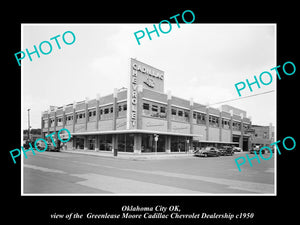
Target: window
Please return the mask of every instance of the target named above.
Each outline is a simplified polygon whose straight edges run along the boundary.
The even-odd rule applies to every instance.
[[[73,116],[74,115],[69,115],[71,116],[66,116],[66,124],[68,125],[72,124]]]
[[[150,109],[150,105],[147,103],[143,103],[143,109],[145,110],[149,110]]]
[[[172,115],[176,115],[177,114],[177,110],[175,109],[171,109],[171,113]]]
[[[95,115],[96,117],[96,110],[92,110],[88,112],[88,118],[89,116],[88,120],[91,121],[95,121],[96,120]]]
[[[179,110],[178,111],[178,116],[183,116],[183,111]]]
[[[159,117],[162,118],[166,118],[167,114],[166,116],[166,107],[162,106],[160,108],[160,113]]]
[[[119,105],[118,106],[118,112],[117,116],[120,117],[125,117],[126,115],[127,105],[125,104],[121,104]]]
[[[184,114],[184,116],[188,118],[189,116],[189,112],[185,111]]]
[[[197,117],[197,113],[194,112],[193,115],[193,119],[196,119]]]
[[[227,119],[222,118],[222,127],[228,129],[230,128],[230,121]]]
[[[237,122],[233,122],[232,127],[233,125],[233,130],[241,130],[241,123]]]
[[[209,125],[213,127],[217,127],[219,123],[219,118],[215,116],[209,115]]]
[[[205,124],[206,123],[205,120],[206,122],[205,115],[205,114],[200,113],[196,113],[196,123],[199,124]]]
[[[152,111],[157,112],[158,112],[158,106],[156,105],[152,105]]]
[[[111,107],[110,110],[111,113],[113,113],[113,107]]]
[[[104,110],[104,114],[108,114],[109,112],[109,108],[105,108]]]

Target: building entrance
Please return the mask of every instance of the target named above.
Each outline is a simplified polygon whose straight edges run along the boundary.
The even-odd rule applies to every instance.
[[[249,138],[248,137],[244,137],[243,140],[243,151],[249,151]]]

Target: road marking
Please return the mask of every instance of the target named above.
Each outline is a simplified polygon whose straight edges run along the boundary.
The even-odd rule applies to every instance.
[[[86,174],[72,174],[70,175],[82,178],[87,180],[76,182],[78,184],[83,185],[94,188],[119,194],[176,194],[203,194],[203,192],[194,191],[187,189],[178,188],[170,186],[162,185],[128,179],[114,177],[91,173]]]

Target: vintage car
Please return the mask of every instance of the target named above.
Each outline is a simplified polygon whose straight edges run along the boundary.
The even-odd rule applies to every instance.
[[[201,156],[205,157],[212,156],[220,156],[220,151],[215,147],[205,147],[207,148],[197,150],[194,152],[194,156]]]
[[[234,153],[233,148],[230,146],[224,146],[219,149],[221,156],[229,156],[227,155],[232,156]]]
[[[257,155],[258,154],[260,153],[260,146],[256,145],[258,146],[254,146],[250,151],[250,154],[254,154],[255,151]],[[265,152],[264,148],[261,152],[261,154],[264,154]]]
[[[47,147],[46,151],[60,151],[60,147],[59,149],[58,144],[60,145],[60,143],[56,143],[56,145],[55,147],[51,141],[47,141]],[[46,147],[44,142],[41,141],[37,143],[39,149],[45,149],[45,147]]]
[[[233,147],[233,151],[236,152],[242,152],[242,149],[239,147]]]

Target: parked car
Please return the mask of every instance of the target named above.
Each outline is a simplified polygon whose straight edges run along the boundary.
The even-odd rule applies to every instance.
[[[47,141],[47,147],[46,151],[60,151],[60,148],[58,147],[58,143],[56,143],[56,148],[51,141]],[[41,149],[45,149],[45,143],[43,142],[38,142],[38,144],[37,144],[40,150]]]
[[[254,154],[255,151],[257,155],[258,153],[259,155],[260,150],[260,146],[255,146],[250,150],[250,154]],[[264,148],[261,152],[263,155],[265,152]]]
[[[236,152],[242,152],[242,149],[239,147],[233,147],[233,151]]]
[[[212,156],[220,156],[220,151],[215,147],[206,147],[206,148],[198,150],[197,149],[194,153],[194,156],[201,156],[205,157]]]
[[[233,148],[230,146],[224,146],[219,150],[222,157],[223,156],[228,156],[228,155],[232,156],[234,153]]]

